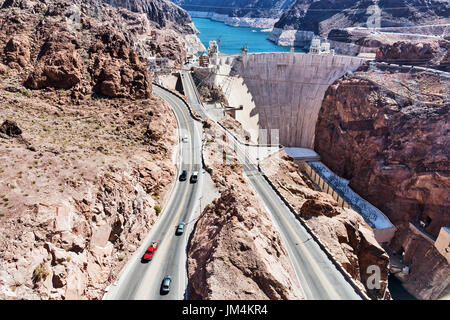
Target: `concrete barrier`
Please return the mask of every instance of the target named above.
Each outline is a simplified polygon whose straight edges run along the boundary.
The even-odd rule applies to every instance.
[[[188,109],[190,114],[193,119],[203,123],[207,122],[202,118],[197,115],[193,109],[192,111],[192,109],[187,101],[187,98],[184,96],[175,91],[174,91],[163,86],[154,82],[153,81],[153,85],[155,85],[160,88],[166,91],[171,93],[171,94],[175,95],[182,100]]]

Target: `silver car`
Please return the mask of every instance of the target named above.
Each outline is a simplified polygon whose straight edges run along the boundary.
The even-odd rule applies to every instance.
[[[170,286],[172,279],[170,275],[166,275],[163,280],[162,283],[161,288],[161,292],[162,294],[166,294],[169,293],[170,289]]]

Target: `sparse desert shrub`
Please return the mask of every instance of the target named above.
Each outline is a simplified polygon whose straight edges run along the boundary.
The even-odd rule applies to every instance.
[[[159,215],[160,214],[162,210],[160,206],[161,205],[156,204],[154,207],[156,214]]]
[[[47,269],[46,265],[43,263],[41,263],[34,269],[32,279],[34,283],[36,283],[42,280],[45,280],[49,274],[49,272]]]

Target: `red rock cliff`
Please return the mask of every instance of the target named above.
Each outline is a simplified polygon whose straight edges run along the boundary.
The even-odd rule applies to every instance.
[[[382,72],[362,68],[359,72],[336,81],[326,92],[316,127],[315,149],[321,156],[324,163],[340,176],[350,180],[350,186],[363,197],[383,211],[398,228],[394,243],[407,243],[410,238],[406,231],[410,222],[421,224],[426,232],[436,237],[441,227],[450,224],[449,205],[450,184],[449,173],[449,138],[448,134],[449,106],[449,81],[435,74],[423,72],[413,72],[409,69],[387,69]],[[410,268],[419,267],[426,259],[416,260]],[[421,296],[420,290],[409,289],[415,294]],[[413,251],[419,248],[409,246]],[[442,281],[449,281],[443,277]]]

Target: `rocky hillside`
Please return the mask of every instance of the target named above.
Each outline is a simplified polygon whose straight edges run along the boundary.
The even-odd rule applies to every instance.
[[[124,8],[130,11],[144,15],[149,22],[158,29],[170,34],[169,38],[159,37],[158,43],[167,47],[171,47],[171,44],[177,46],[179,45],[174,43],[173,38],[177,38],[177,42],[181,41],[187,50],[192,52],[205,51],[204,47],[197,35],[197,31],[189,14],[184,10],[172,2],[167,0],[97,0],[119,8]],[[145,36],[147,32],[143,32],[140,36]],[[168,31],[176,31],[174,33]]]
[[[41,89],[47,87],[54,87],[74,90],[84,95],[94,92],[110,97],[149,97],[151,89],[147,69],[147,62],[144,58],[152,55],[168,57],[173,65],[180,65],[184,60],[185,54],[184,45],[175,31],[167,30],[159,31],[154,29],[146,17],[123,9],[118,10],[97,1],[80,1],[76,2],[60,1],[33,2],[17,1],[4,1],[0,14],[2,23],[0,27],[0,39],[4,44],[3,48],[4,62],[12,68],[27,70],[26,86],[33,89]],[[156,31],[156,39],[151,39],[151,31]]]
[[[337,80],[326,92],[316,127],[315,149],[320,155],[324,163],[337,174],[350,181],[350,187],[386,214],[399,230],[395,237],[396,249],[405,248],[405,256],[412,257],[425,250],[433,250],[433,246],[425,240],[421,245],[407,245],[411,240],[408,231],[410,222],[416,224],[433,237],[437,236],[441,227],[449,225],[450,221],[448,199],[450,188],[448,156],[449,152],[448,127],[450,103],[449,98],[449,82],[447,78],[429,72],[413,71],[409,68],[394,68],[378,66],[378,69],[366,67],[352,75]],[[435,288],[435,292],[423,293],[419,287],[409,289],[418,297],[436,297],[442,294],[442,285],[434,287],[439,282],[449,283],[438,267],[441,262],[437,258],[409,260],[411,270],[420,270],[425,265],[432,271],[412,276],[418,282],[422,281],[422,287]]]
[[[144,13],[150,21],[154,22],[160,28],[171,28],[181,33],[192,34],[196,31],[192,23],[192,19],[186,11],[182,9],[172,2],[164,0],[100,0],[113,6],[124,8],[130,11],[140,13]]]
[[[312,31],[316,34],[325,36],[333,29],[337,29],[356,26],[371,27],[370,21],[375,18],[378,27],[406,26],[413,24],[437,23],[450,17],[450,3],[445,0],[382,0],[378,1],[374,0],[320,0],[316,1],[308,0],[298,0],[295,4],[283,14],[279,21],[275,24],[275,28]]]
[[[376,54],[377,61],[381,61],[391,63],[415,65],[440,69],[446,71],[450,71],[450,41],[442,39],[443,40],[425,41],[401,41],[390,44],[384,44],[379,47]]]
[[[235,0],[230,1],[216,0],[175,0],[174,2],[180,5],[184,8],[189,11],[192,16],[197,17],[208,17],[214,20],[225,22],[227,24],[237,26],[246,26],[271,28],[284,11],[288,9],[293,4],[295,0]]]
[[[140,41],[151,25],[138,14],[94,1],[33,1],[7,0],[0,3],[0,159],[0,299],[100,299],[106,287],[114,281],[127,260],[156,221],[174,180],[175,168],[171,160],[176,138],[176,121],[169,106],[151,94],[151,81],[145,60],[139,53],[148,49],[159,55],[173,54],[173,64],[183,54],[182,47],[146,44]]]
[[[392,31],[394,35],[387,33],[381,36],[386,37],[397,37],[396,33],[405,33],[442,34],[441,28],[422,28],[421,25],[432,24],[432,25],[450,23],[450,3],[446,0],[355,0],[297,0],[280,18],[275,25],[269,39],[282,45],[292,45],[308,47],[312,37],[318,35],[336,42],[331,46],[343,54],[351,54],[341,47],[340,42],[347,44],[370,40],[373,35],[370,31],[374,32],[375,28],[363,34],[358,30],[350,30],[345,28],[359,27],[384,28],[376,31]],[[350,53],[355,54],[356,47]],[[372,47],[375,43],[366,46]]]
[[[190,299],[260,300],[265,299],[280,300],[305,298],[280,237],[262,204],[242,177],[243,170],[234,153],[222,139],[222,134],[213,122],[209,121],[204,152],[207,169],[220,192],[220,196],[205,208],[197,222],[189,243],[188,256],[188,294]]]
[[[126,100],[107,100],[88,97],[78,102],[73,100],[68,90],[49,91],[41,90],[31,91],[21,85],[15,70],[9,69],[1,76],[0,99],[2,105],[0,135],[1,178],[0,191],[0,266],[0,298],[5,299],[100,299],[105,289],[117,276],[127,259],[136,249],[158,217],[157,205],[162,207],[176,170],[170,161],[176,138],[166,132],[175,132],[175,121],[170,109],[163,101],[153,98],[136,103]]]

